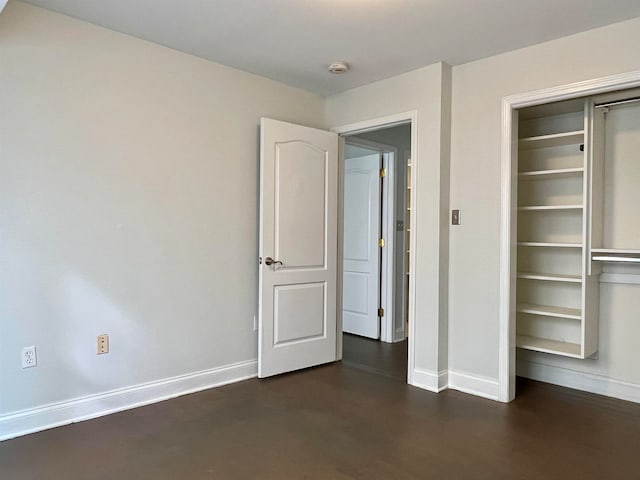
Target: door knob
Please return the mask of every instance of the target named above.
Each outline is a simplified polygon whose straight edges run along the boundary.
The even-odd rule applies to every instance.
[[[264,261],[265,265],[269,266],[278,264],[281,266],[283,266],[283,262],[278,260],[275,260],[271,257],[266,257]]]

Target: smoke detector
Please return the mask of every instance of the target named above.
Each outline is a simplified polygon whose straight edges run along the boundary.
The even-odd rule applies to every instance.
[[[330,73],[336,74],[340,74],[345,73],[349,70],[349,65],[344,62],[336,62],[329,65],[328,69]]]

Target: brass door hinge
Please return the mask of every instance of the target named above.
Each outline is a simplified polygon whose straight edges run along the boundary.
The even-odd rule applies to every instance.
[[[378,317],[384,317],[384,310],[383,308],[379,308],[378,311]]]
[[[382,168],[379,170],[379,174],[380,178],[382,178],[386,177],[387,170],[385,169],[387,168]]]
[[[385,241],[382,237],[380,240],[379,238],[378,245],[380,247],[384,247],[385,245]]]

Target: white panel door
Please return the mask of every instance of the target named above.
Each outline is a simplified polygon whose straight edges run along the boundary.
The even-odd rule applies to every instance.
[[[345,160],[344,207],[344,252],[343,275],[343,332],[380,339],[380,320],[378,316],[378,309],[380,302],[380,250],[378,245],[381,229],[381,183],[379,173],[382,162],[381,154],[374,154]]]
[[[338,136],[334,133],[263,118],[261,122],[260,222],[259,315],[259,378],[267,377],[336,360],[337,233]]]

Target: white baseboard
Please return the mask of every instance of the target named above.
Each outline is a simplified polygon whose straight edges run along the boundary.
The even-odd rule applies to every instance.
[[[499,382],[496,380],[463,372],[449,370],[448,375],[448,388],[485,398],[498,401],[499,399]]]
[[[608,377],[532,362],[524,361],[518,361],[517,366],[517,372],[519,376],[557,385],[625,400],[640,403],[640,385],[632,383],[616,380]]]
[[[416,387],[424,389],[433,392],[438,393],[447,388],[447,371],[445,370],[438,372],[425,370],[414,368],[412,378],[410,384]]]
[[[146,405],[188,394],[252,378],[257,376],[257,360],[248,361],[129,387],[12,413],[0,416],[0,441],[55,427],[90,419],[113,413]]]
[[[403,341],[405,341],[407,338],[403,327],[399,327],[401,328],[396,329],[394,333],[394,337],[393,342],[395,343]]]

